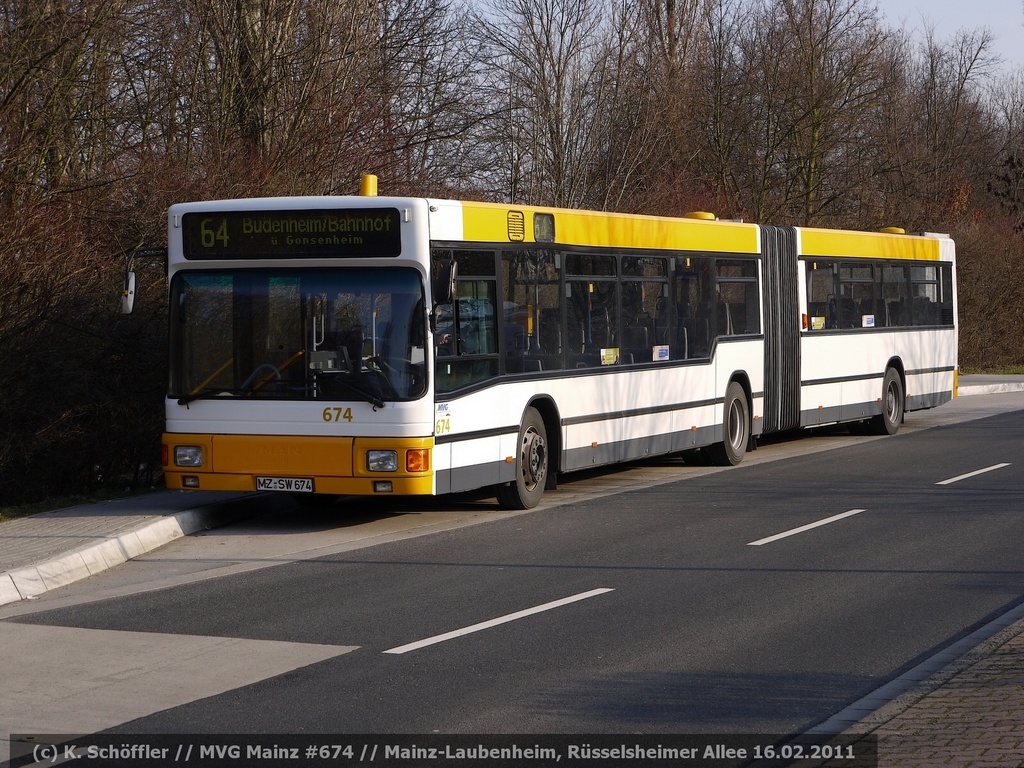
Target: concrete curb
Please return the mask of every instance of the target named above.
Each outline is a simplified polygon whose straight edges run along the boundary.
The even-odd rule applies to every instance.
[[[1024,391],[1024,383],[1019,383],[1011,382],[1009,383],[959,386],[958,391],[958,396],[964,396],[990,394],[999,394]]]
[[[231,502],[185,510],[150,521],[133,530],[105,539],[45,562],[0,573],[0,606],[35,597],[46,592],[84,579],[163,546],[178,538],[201,531],[229,524],[253,515],[245,511],[245,505]]]
[[[1024,376],[978,375],[969,375],[960,377],[958,389],[958,396],[973,395],[1000,394],[1024,391]]]

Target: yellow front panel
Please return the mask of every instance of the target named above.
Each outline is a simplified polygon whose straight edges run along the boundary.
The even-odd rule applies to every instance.
[[[252,492],[256,491],[254,475],[212,474],[176,471],[165,473],[165,485],[170,490],[193,490],[243,492]],[[316,493],[325,494],[363,496],[383,494],[374,488],[374,480],[382,478],[322,477],[313,477]],[[424,496],[434,494],[433,476],[388,478],[394,485],[388,494],[395,496]],[[184,478],[193,478],[198,480],[198,485],[184,485]]]
[[[928,237],[867,232],[840,231],[813,229],[801,229],[801,256],[845,256],[849,257],[906,259],[938,261],[940,254],[939,240]]]
[[[433,493],[433,438],[364,438],[296,437],[245,435],[205,435],[165,434],[163,440],[172,463],[176,444],[203,446],[204,466],[192,468],[165,466],[165,478],[168,489],[235,491],[256,491],[256,476],[312,478],[317,493],[352,495],[380,495],[374,481],[385,480],[392,482],[392,495],[429,495]],[[398,455],[399,470],[393,472],[370,472],[366,456],[368,450],[394,450]],[[412,450],[427,452],[426,468],[421,471],[406,471],[406,453]],[[191,478],[191,484],[184,483],[186,478]]]
[[[352,476],[352,455],[353,438],[270,436],[248,435],[217,435],[212,438],[212,471],[219,473],[235,473],[269,475],[331,475]]]
[[[463,231],[465,241],[488,242],[534,242],[533,215],[537,212],[552,213],[555,220],[555,240],[560,245],[747,253],[759,253],[758,230],[754,225],[722,221],[707,221],[606,213],[475,203],[464,203],[463,208]],[[526,216],[521,236],[518,228],[510,228],[509,212],[521,212]]]

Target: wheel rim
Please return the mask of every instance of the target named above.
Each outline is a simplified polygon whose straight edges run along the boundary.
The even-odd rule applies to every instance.
[[[547,465],[546,458],[546,446],[544,438],[535,429],[531,428],[526,431],[523,438],[521,460],[523,482],[528,490],[532,490],[545,479]]]
[[[886,394],[886,417],[890,423],[896,423],[900,414],[900,406],[897,388],[895,383],[891,383],[887,389]]]
[[[728,419],[728,437],[730,445],[737,449],[743,446],[744,439],[745,427],[742,408],[740,404],[739,400],[733,400],[730,404]]]

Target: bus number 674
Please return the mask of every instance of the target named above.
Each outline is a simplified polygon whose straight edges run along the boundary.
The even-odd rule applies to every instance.
[[[353,418],[351,407],[341,408],[343,407],[328,407],[323,409],[322,420],[329,423],[338,422],[342,420],[352,422]]]

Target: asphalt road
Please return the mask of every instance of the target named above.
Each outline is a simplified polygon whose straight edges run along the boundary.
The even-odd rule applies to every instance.
[[[1024,599],[1023,531],[1019,502],[1024,481],[1024,410],[1009,396],[986,418],[964,422],[954,407],[908,416],[908,428],[895,438],[873,439],[826,433],[764,446],[736,468],[723,471],[665,461],[569,482],[538,511],[515,515],[496,512],[490,499],[445,500],[423,505],[367,505],[343,518],[280,505],[256,521],[180,542],[10,615],[34,643],[33,631],[74,647],[79,661],[54,663],[65,677],[89,678],[89,685],[51,700],[53,726],[66,732],[100,727],[128,733],[791,733],[806,729]],[[103,703],[98,711],[70,714],[86,698]],[[197,648],[196,638],[218,638],[212,647]],[[169,693],[161,673],[178,683]]]

